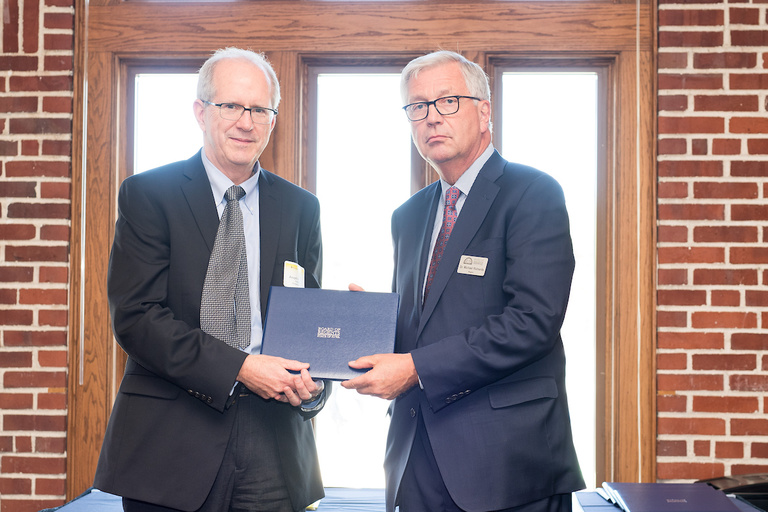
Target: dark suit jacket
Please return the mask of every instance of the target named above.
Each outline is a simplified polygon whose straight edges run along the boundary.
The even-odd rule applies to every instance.
[[[439,181],[420,191],[394,212],[392,219],[395,258],[394,291],[399,292],[401,301],[397,330],[396,351],[412,355],[423,389],[418,385],[393,401],[385,465],[387,484],[387,510],[392,510],[414,435],[418,412],[422,415],[443,480],[457,505],[471,512],[506,509],[556,494],[569,492],[584,487],[573,444],[565,390],[565,356],[559,332],[566,310],[574,264],[567,212],[561,187],[550,176],[531,168],[507,162],[495,151],[476,178],[455,225],[422,311],[422,291],[432,229],[441,194]],[[483,277],[456,272],[462,255],[488,258]]]
[[[117,495],[183,510],[199,509],[210,490],[228,442],[234,415],[226,405],[245,355],[199,329],[202,288],[219,221],[211,189],[199,152],[192,158],[129,177],[121,185],[118,202],[118,216],[109,267],[108,292],[114,335],[129,357],[107,429],[97,468],[95,487]],[[314,195],[262,169],[259,182],[261,293],[262,320],[270,285],[282,286],[284,261],[290,260],[305,267],[306,287],[319,287],[321,268],[321,241],[318,202]],[[309,414],[287,404],[269,401],[270,417],[279,435],[283,468],[292,501],[297,508],[324,496]]]

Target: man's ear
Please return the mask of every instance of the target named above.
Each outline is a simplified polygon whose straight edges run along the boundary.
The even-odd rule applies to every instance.
[[[196,99],[193,103],[193,112],[196,119],[201,130],[205,132],[205,104],[200,99]]]

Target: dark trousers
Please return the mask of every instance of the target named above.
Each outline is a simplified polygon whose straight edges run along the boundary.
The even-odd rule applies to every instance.
[[[209,495],[201,508],[195,512],[298,512],[291,504],[282,471],[274,429],[264,418],[268,413],[264,411],[265,401],[247,391],[239,396],[232,407],[237,415],[224,458]],[[174,509],[123,498],[124,512],[181,512]]]
[[[415,438],[401,482],[397,500],[399,512],[465,512],[452,499],[444,483],[437,465],[423,420],[419,413]],[[572,494],[559,494],[517,507],[492,512],[572,512]]]

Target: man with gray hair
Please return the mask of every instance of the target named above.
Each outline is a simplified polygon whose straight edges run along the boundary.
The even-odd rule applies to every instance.
[[[123,497],[125,512],[222,511],[258,511],[297,512],[324,496],[311,421],[322,407],[331,388],[311,378],[306,363],[259,354],[268,288],[294,282],[310,287],[321,287],[321,241],[318,198],[262,168],[258,162],[275,125],[280,92],[276,74],[263,55],[233,47],[217,51],[200,69],[193,111],[203,135],[203,148],[189,159],[128,177],[120,187],[117,222],[108,272],[108,294],[114,334],[128,358],[99,459],[94,487]]]
[[[571,510],[571,492],[584,487],[573,443],[565,387],[565,357],[560,332],[569,296],[574,260],[563,191],[555,180],[541,171],[504,160],[491,144],[491,110],[489,81],[481,67],[454,52],[440,51],[412,60],[402,71],[401,90],[413,140],[423,158],[436,170],[441,180],[421,190],[395,211],[391,219],[395,261],[393,288],[401,297],[394,354],[375,354],[349,363],[354,368],[371,370],[341,385],[365,394],[393,400],[385,461],[387,510],[473,512],[550,512]]]

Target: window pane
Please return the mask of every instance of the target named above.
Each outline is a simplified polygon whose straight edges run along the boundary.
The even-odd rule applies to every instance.
[[[502,84],[503,111],[502,116],[502,154],[509,160],[531,165],[555,177],[564,189],[569,216],[576,262],[571,294],[562,334],[567,356],[567,391],[576,446],[582,470],[588,486],[595,486],[595,412],[596,392],[595,355],[596,281],[595,275],[596,239],[597,136],[597,91],[598,79],[596,73],[510,73],[503,73]]]
[[[135,84],[134,172],[138,173],[164,164],[187,159],[199,150],[202,145],[202,133],[194,116],[192,105],[196,98],[197,73],[174,74],[144,73],[136,75]]]
[[[399,74],[319,74],[317,83],[318,101],[316,192],[321,202],[324,255],[323,288],[346,289],[351,281],[370,291],[391,292],[393,264],[390,223],[392,211],[410,197],[410,133],[399,96]],[[384,487],[383,462],[388,424],[387,401],[346,390],[336,384],[328,404],[316,420],[316,432],[324,485],[331,487],[356,487],[379,488]]]

